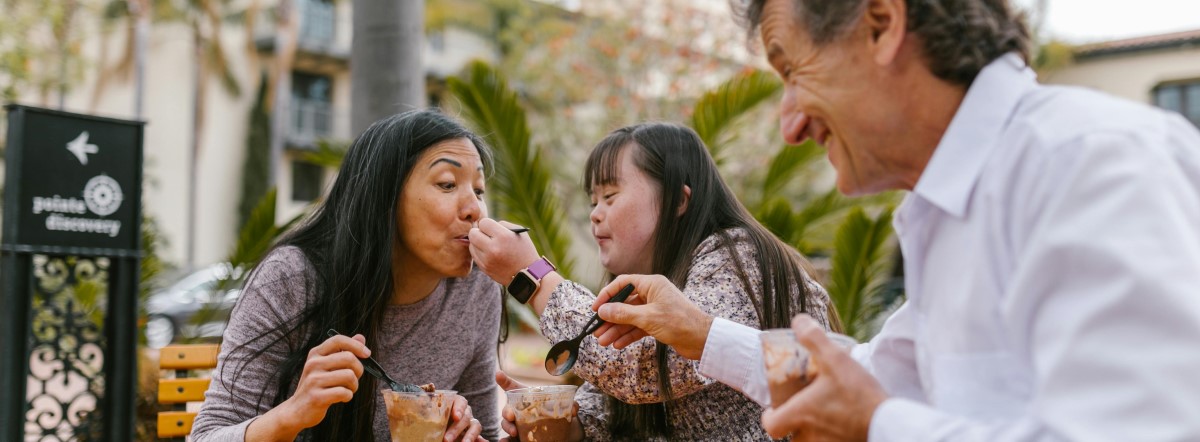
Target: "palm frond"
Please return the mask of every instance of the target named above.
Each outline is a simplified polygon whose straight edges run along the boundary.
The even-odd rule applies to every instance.
[[[319,140],[315,151],[304,152],[301,156],[301,160],[314,164],[335,169],[340,168],[342,162],[349,148],[349,144],[333,142],[326,140]]]
[[[861,208],[855,207],[847,216],[837,232],[828,292],[845,327],[845,333],[864,341],[872,332],[868,327],[884,306],[879,297],[887,267],[885,246],[891,234],[892,209],[887,209],[874,219],[869,218]]]
[[[793,220],[796,233],[791,242],[798,249],[804,253],[811,253],[816,249],[815,244],[821,242],[811,237],[810,233],[813,226],[833,219],[833,217],[847,208],[856,206],[853,201],[842,196],[837,189],[833,188],[807,202],[796,214]]]
[[[814,160],[821,157],[823,149],[810,139],[797,146],[785,146],[771,159],[767,174],[764,180],[762,190],[763,200],[766,201],[770,196],[775,195],[797,175],[797,171]]]
[[[797,230],[798,224],[794,222],[795,218],[791,202],[785,198],[776,196],[769,199],[760,204],[754,214],[756,219],[764,226],[779,238],[786,243],[792,243],[794,238],[798,235]]]
[[[241,227],[234,249],[227,259],[233,267],[247,269],[257,264],[272,244],[282,229],[275,225],[277,189],[271,188],[255,206],[246,221]]]
[[[713,157],[719,165],[723,160],[722,149],[719,140],[723,131],[732,124],[735,119],[768,99],[781,89],[781,84],[772,74],[759,70],[754,70],[735,76],[716,88],[705,93],[695,107],[692,117],[691,127],[697,132],[708,147]]]
[[[491,66],[481,61],[476,61],[469,64],[462,76],[448,78],[447,85],[450,92],[459,102],[465,117],[496,151],[496,175],[488,182],[497,203],[493,215],[532,229],[534,241],[539,250],[555,262],[564,277],[571,278],[574,261],[569,254],[570,238],[564,227],[567,220],[557,195],[553,193],[552,173],[541,152],[530,145],[530,132],[525,111],[519,102],[517,93],[510,89],[501,74]]]

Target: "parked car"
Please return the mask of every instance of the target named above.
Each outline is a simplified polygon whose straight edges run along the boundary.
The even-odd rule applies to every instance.
[[[146,304],[147,318],[145,332],[148,347],[160,348],[174,342],[190,342],[198,340],[214,340],[222,336],[229,314],[241,293],[242,268],[234,268],[228,263],[219,263],[204,267],[184,276],[163,290],[151,294]]]

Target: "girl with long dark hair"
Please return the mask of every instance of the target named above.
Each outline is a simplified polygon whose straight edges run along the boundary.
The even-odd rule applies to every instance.
[[[458,391],[447,432],[447,440],[495,439],[498,435],[497,400],[493,379],[502,313],[501,287],[473,268],[467,242],[468,231],[487,213],[483,198],[485,174],[491,167],[491,154],[481,139],[447,116],[431,109],[399,114],[374,123],[352,144],[327,197],[301,225],[285,235],[249,277],[226,330],[214,377],[194,427],[194,441],[292,440],[335,441],[390,440],[387,417],[380,389],[388,387],[364,372],[359,359],[371,355],[396,380]],[[347,336],[326,337],[331,328]]]
[[[689,128],[675,124],[651,123],[619,128],[597,144],[587,161],[584,182],[592,202],[592,232],[599,246],[601,263],[610,274],[658,274],[666,276],[694,303],[709,314],[761,329],[787,327],[795,313],[806,312],[830,329],[840,327],[824,290],[809,277],[805,260],[756,221],[725,184],[701,139]],[[760,425],[762,407],[737,391],[700,374],[699,362],[681,357],[674,350],[647,337],[620,350],[597,345],[594,337],[585,338],[573,371],[586,381],[576,395],[582,435],[590,440],[771,440]],[[542,276],[528,301],[541,316],[542,333],[553,343],[573,338],[591,316],[595,296],[582,286],[550,272]],[[480,268],[501,283],[519,280],[517,291],[544,266],[530,240],[499,234],[505,226],[485,218],[471,234],[471,250]],[[505,385],[512,386],[502,373],[496,376]],[[506,432],[516,428],[504,422]]]

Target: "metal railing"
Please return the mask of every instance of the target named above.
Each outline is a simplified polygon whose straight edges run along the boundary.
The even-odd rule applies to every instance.
[[[334,112],[330,103],[318,100],[304,99],[293,96],[290,106],[290,112],[288,140],[294,144],[301,146],[314,146],[318,140],[331,138],[334,134]]]

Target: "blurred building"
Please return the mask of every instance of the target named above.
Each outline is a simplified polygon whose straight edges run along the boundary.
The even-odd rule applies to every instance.
[[[299,20],[297,49],[291,74],[291,88],[284,156],[275,185],[278,190],[278,220],[286,220],[304,210],[330,184],[334,171],[301,160],[302,153],[315,149],[321,139],[346,144],[350,141],[350,52],[352,36],[352,2],[325,0],[293,0]],[[245,26],[233,19],[222,25],[220,37],[229,71],[242,90],[237,96],[224,91],[220,75],[209,76],[199,153],[194,263],[197,267],[222,260],[230,253],[238,233],[238,212],[251,111],[257,98],[264,73],[270,69],[275,48],[273,15],[269,9],[260,11],[256,26]],[[185,23],[166,21],[152,24],[145,74],[145,212],[155,218],[167,245],[162,256],[171,263],[186,264],[188,198],[193,124],[195,61],[192,31]],[[83,57],[94,63],[82,84],[74,86],[65,100],[65,110],[119,118],[133,118],[134,85],[128,78],[101,80],[100,72],[115,60],[127,41],[120,31],[104,33],[95,28],[82,31],[95,36],[83,49]],[[496,60],[494,42],[453,26],[427,33],[423,55],[431,96],[428,103],[436,105],[440,96],[439,85],[473,59]],[[24,104],[51,107],[55,105],[31,92],[18,100]]]
[[[1042,73],[1043,82],[1084,86],[1129,99],[1150,104],[1180,113],[1200,127],[1200,29],[1188,31],[1112,41],[1080,46],[1074,50],[1072,62],[1061,68]]]

